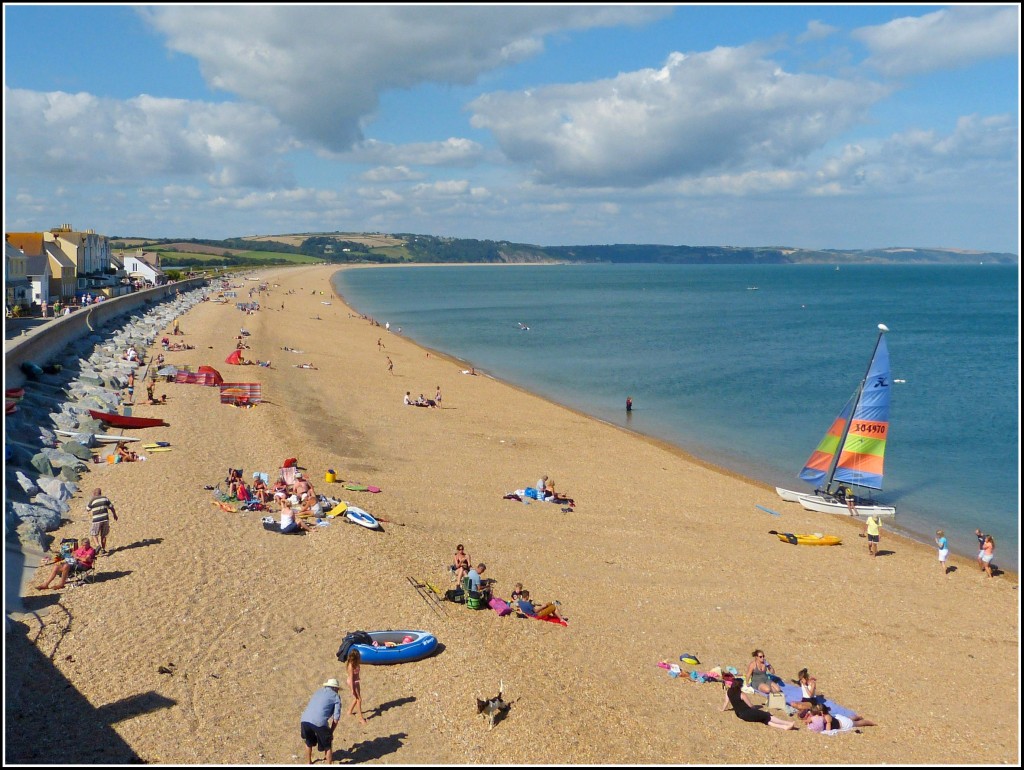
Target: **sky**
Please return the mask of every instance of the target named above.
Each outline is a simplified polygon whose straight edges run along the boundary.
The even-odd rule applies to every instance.
[[[620,243],[817,248],[938,247],[1020,253],[1020,8],[1014,5],[106,5],[4,4],[4,230],[37,232],[63,224],[116,236],[214,238],[325,231],[415,233],[552,246]]]

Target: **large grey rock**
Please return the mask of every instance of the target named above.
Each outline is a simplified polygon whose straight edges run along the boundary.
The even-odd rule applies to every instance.
[[[61,513],[41,505],[12,502],[11,504],[13,515],[23,522],[34,522],[44,531],[52,531],[60,527]]]
[[[78,490],[79,486],[75,483],[64,481],[54,477],[40,477],[37,481],[39,489],[43,492],[63,502],[68,502]]]
[[[60,468],[59,478],[71,482],[78,482],[81,477],[81,473],[88,469],[86,468],[76,468],[72,466],[65,466]]]
[[[15,472],[17,482],[28,496],[31,496],[39,493],[40,489],[33,480],[19,470]]]
[[[47,540],[49,539],[44,530],[36,521],[20,521],[17,525],[15,532],[22,546],[33,549],[37,548],[43,551],[47,551]]]
[[[66,516],[70,511],[70,507],[69,503],[57,499],[45,493],[40,493],[31,499],[31,503],[48,509],[56,512],[60,516]]]
[[[63,450],[77,458],[87,461],[91,461],[93,455],[89,448],[88,448],[78,441],[65,441],[62,446]]]
[[[30,462],[31,466],[44,476],[54,476],[54,469],[48,457],[41,452],[31,457]]]

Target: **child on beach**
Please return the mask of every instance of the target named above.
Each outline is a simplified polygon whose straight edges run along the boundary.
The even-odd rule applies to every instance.
[[[353,700],[347,713],[357,716],[360,722],[365,725],[367,721],[363,716],[362,711],[360,681],[360,669],[361,657],[358,650],[354,649],[350,651],[346,661],[347,680]]]
[[[994,554],[994,538],[990,535],[986,535],[985,541],[982,550],[981,560],[983,563],[983,568],[989,578],[993,577],[991,564]]]

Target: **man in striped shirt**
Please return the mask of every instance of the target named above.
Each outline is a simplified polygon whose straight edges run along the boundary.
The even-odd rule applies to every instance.
[[[87,502],[87,509],[91,517],[91,528],[90,535],[95,538],[99,537],[99,544],[98,553],[106,553],[106,539],[110,530],[109,517],[113,515],[114,521],[118,519],[114,506],[110,500],[102,494],[101,488],[96,488],[91,499]]]

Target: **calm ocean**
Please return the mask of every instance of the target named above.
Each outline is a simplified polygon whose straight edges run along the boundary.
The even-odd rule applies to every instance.
[[[335,286],[351,306],[426,346],[446,352],[502,379],[601,419],[666,440],[719,465],[769,483],[794,489],[810,489],[795,476],[865,374],[880,322],[886,325],[894,382],[884,488],[876,497],[899,508],[892,525],[931,544],[935,529],[944,528],[954,552],[976,554],[975,527],[994,534],[998,564],[1016,572],[1019,562],[1019,271],[1012,266],[794,266],[548,265],[444,267],[347,270],[335,275]],[[784,512],[788,504],[766,492],[764,505]],[[628,419],[623,406],[630,395],[635,409]]]

